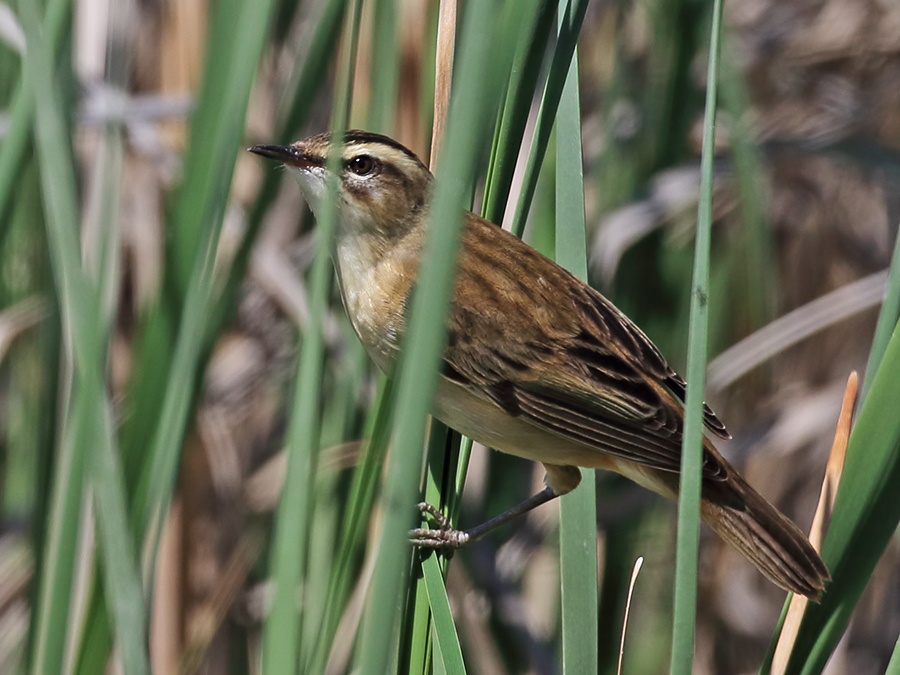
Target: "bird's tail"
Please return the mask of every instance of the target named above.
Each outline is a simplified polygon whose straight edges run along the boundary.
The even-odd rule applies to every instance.
[[[732,494],[726,504],[719,498],[708,499],[705,488],[701,509],[701,517],[717,534],[734,547],[749,560],[770,580],[783,589],[804,595],[817,602],[830,575],[824,563],[807,538],[795,525],[749,485],[732,469],[724,485],[720,484],[716,492],[723,488]]]

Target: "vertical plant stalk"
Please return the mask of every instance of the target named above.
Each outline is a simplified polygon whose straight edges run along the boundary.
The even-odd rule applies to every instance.
[[[432,625],[438,617],[431,608],[447,598],[443,583],[447,568],[446,557],[437,565],[436,554],[423,561],[413,560],[412,573],[415,582],[410,584],[406,597],[406,611],[401,624],[400,639],[401,669],[412,675],[423,675],[436,665],[444,668],[444,650],[440,641],[459,642],[454,627],[448,632],[446,626]],[[450,102],[456,33],[458,16],[458,0],[439,0],[436,33],[434,42],[435,58],[431,145],[429,156],[429,171],[436,172],[440,150],[446,129],[447,112]],[[428,421],[425,449],[426,465],[424,481],[424,500],[447,511],[450,496],[443,493],[448,484],[446,472],[450,464],[454,434],[441,422],[431,416]],[[437,566],[441,571],[436,580],[432,574],[430,589],[426,584],[426,566]]]
[[[564,674],[590,675],[598,672],[598,573],[596,513],[596,478],[593,470],[581,469],[582,480],[578,488],[560,499],[560,558],[562,621],[562,661]],[[583,281],[587,281],[587,268],[580,102],[577,49],[573,55],[561,96],[557,124],[556,169],[556,261]],[[560,11],[560,22],[565,21],[566,15]]]
[[[537,184],[541,166],[550,138],[566,78],[588,4],[588,0],[573,0],[565,5],[562,27],[552,59],[545,89],[541,100],[532,143],[524,174],[520,196],[517,205],[511,229],[514,234],[521,238],[524,230]],[[567,0],[561,0],[560,6]]]
[[[306,672],[324,672],[330,652],[334,650],[334,639],[351,583],[356,553],[361,545],[375,499],[377,483],[386,453],[392,407],[393,381],[383,376],[378,385],[378,395],[374,406],[370,409],[369,418],[363,437],[368,439],[354,473],[336,555],[337,564],[332,568],[326,593],[325,609],[311,662]],[[367,586],[371,574],[367,573],[365,577]]]
[[[685,404],[679,496],[672,653],[670,671],[672,675],[690,675],[692,669],[696,615],[703,420],[703,405],[708,333],[709,272],[712,210],[712,183],[719,46],[721,31],[722,0],[715,0],[713,8],[701,165],[701,184],[694,258],[687,365],[687,390]]]
[[[455,35],[457,23],[457,0],[440,0],[436,47],[435,80],[434,109],[431,145],[429,164],[430,169],[434,171],[437,165],[437,160],[445,130],[447,113],[449,106],[455,42]]]
[[[217,160],[198,159],[194,171],[205,175],[194,180],[204,188],[201,194],[182,190],[181,199],[206,202],[203,206],[193,205],[179,209],[178,217],[185,218],[195,213],[201,222],[187,224],[201,232],[186,291],[179,330],[159,418],[149,446],[148,455],[134,501],[133,528],[136,538],[144,541],[144,585],[148,589],[152,578],[153,561],[164,515],[170,501],[181,456],[182,443],[213,302],[213,275],[216,251],[237,149],[236,141],[242,135],[248,97],[274,5],[274,0],[262,0],[258,3],[242,5],[236,19],[239,25],[240,43],[244,48],[230,52],[228,62],[223,64],[208,63],[206,80],[215,79],[210,72],[225,78],[224,89],[214,97],[204,91],[220,108],[212,129],[206,131],[203,138],[210,134],[216,141],[212,144]],[[229,71],[227,77],[217,69],[226,67]],[[224,2],[217,9],[221,12],[227,9]]]
[[[869,395],[861,406],[850,438],[845,465],[832,519],[822,549],[822,557],[831,572],[832,580],[818,605],[809,605],[799,628],[786,671],[791,674],[815,675],[821,672],[844,631],[854,608],[877,562],[894,535],[900,518],[900,497],[896,489],[900,476],[900,421],[896,414],[896,404],[900,397],[900,380],[895,376],[900,370],[900,332],[895,331],[873,378]]]
[[[486,176],[481,216],[500,226],[502,221],[535,89],[557,7],[557,0],[530,0],[527,4],[517,1],[506,5],[507,37],[516,45],[512,57],[509,76],[495,132]],[[456,523],[462,508],[462,497],[473,444],[472,438],[461,437],[453,491],[449,496],[447,507],[451,523]]]
[[[372,40],[372,61],[369,75],[372,85],[369,118],[369,130],[393,136],[395,129],[395,110],[398,98],[400,47],[398,41],[397,0],[375,0],[374,11],[374,22]]]
[[[330,0],[322,9],[310,37],[308,50],[298,62],[283,92],[278,107],[275,137],[274,143],[285,144],[292,142],[307,119],[327,73],[331,55],[339,36],[347,0]],[[228,272],[227,282],[214,310],[213,318],[210,323],[212,332],[218,332],[235,303],[251,257],[253,247],[269,208],[275,200],[285,172],[271,172],[266,174],[248,217],[247,229]]]
[[[558,3],[554,0],[530,0],[517,10],[523,12],[524,20],[501,115],[495,137],[487,173],[481,215],[492,223],[502,224],[529,114],[551,30],[553,26],[553,15],[556,11]]]
[[[345,18],[343,49],[331,127],[332,141],[327,162],[328,190],[330,197],[324,200],[323,212],[317,223],[315,259],[311,270],[309,319],[303,337],[288,433],[288,465],[280,502],[276,513],[272,569],[275,591],[263,631],[263,662],[267,673],[292,673],[297,671],[301,650],[301,617],[299,606],[303,604],[301,585],[305,578],[308,544],[312,525],[319,444],[321,383],[324,359],[323,320],[327,310],[332,277],[331,248],[339,214],[337,201],[342,145],[349,114],[362,0],[355,0]]]
[[[363,674],[380,675],[387,671],[399,612],[397,600],[409,570],[410,551],[406,534],[412,524],[417,482],[422,463],[421,451],[430,404],[437,382],[437,369],[446,338],[444,326],[449,303],[462,215],[461,209],[470,177],[475,169],[491,107],[491,92],[487,89],[482,67],[490,61],[490,43],[482,37],[494,23],[496,2],[485,0],[467,6],[457,60],[458,86],[454,87],[448,118],[446,150],[441,157],[421,271],[413,298],[409,330],[404,342],[399,368],[396,421],[382,502],[384,520],[363,631],[359,662]]]
[[[213,31],[218,37],[210,41],[202,92],[193,119],[189,161],[180,194],[174,229],[176,250],[181,259],[189,259],[186,249],[192,247],[193,263],[184,297],[176,297],[181,309],[177,338],[170,334],[170,323],[177,308],[158,301],[149,311],[135,370],[143,375],[134,386],[133,407],[144,414],[127,426],[122,446],[131,490],[131,532],[136,545],[141,545],[144,591],[149,595],[154,576],[157,542],[174,488],[190,407],[196,390],[203,351],[210,333],[215,255],[239,143],[243,133],[247,103],[275,1],[263,0],[249,5],[239,0],[222,0],[217,4]],[[110,647],[110,624],[102,611],[103,599],[95,588],[84,633],[78,673],[93,675],[105,663]]]
[[[900,675],[900,639],[898,639],[886,670],[884,675]]]
[[[32,138],[32,128],[35,109],[34,98],[31,91],[33,81],[28,68],[23,68],[18,88],[14,95],[9,107],[8,125],[0,145],[0,233],[9,223],[8,215],[25,160],[25,155]],[[42,26],[44,38],[53,54],[57,52],[62,42],[63,34],[71,16],[72,0],[48,0]]]
[[[440,664],[448,675],[464,675],[466,671],[456,630],[451,611],[440,564],[436,556],[432,555],[422,562],[423,577],[428,599],[428,604],[433,615],[434,627],[434,659],[436,664]]]
[[[84,239],[85,255],[85,267],[96,280],[101,308],[104,334],[108,334],[114,325],[119,296],[121,233],[119,225],[122,187],[122,173],[124,149],[124,125],[117,121],[110,121],[105,124],[100,141],[93,178],[94,188],[92,195],[93,208],[87,215]],[[134,0],[123,0],[111,6],[108,19],[109,33],[105,63],[105,80],[112,90],[124,95],[128,89],[131,60],[129,47],[131,36],[124,27],[134,25]]]
[[[68,335],[74,363],[75,394],[73,407],[65,428],[54,489],[47,554],[42,571],[37,639],[33,664],[34,673],[52,673],[61,671],[65,641],[73,639],[67,625],[81,497],[84,462],[90,462],[89,481],[95,497],[100,548],[104,565],[103,578],[123,668],[128,675],[140,675],[149,671],[145,647],[146,626],[138,570],[128,531],[124,483],[115,446],[110,410],[102,375],[105,333],[97,292],[82,269],[76,217],[78,210],[71,152],[53,74],[51,52],[41,33],[37,7],[27,0],[20,3],[22,21],[28,40],[28,53],[25,61],[36,109],[36,139],[42,177],[42,188],[47,214],[48,238],[63,318],[63,329]]]
[[[444,620],[446,616],[432,607],[437,603],[449,603],[444,580],[449,568],[449,559],[445,556],[438,565],[442,574],[426,585],[424,565],[437,564],[428,557],[421,565],[414,564],[413,569],[417,576],[407,595],[407,611],[401,628],[400,667],[411,675],[419,675],[442,667],[448,672],[457,671],[461,663],[459,640],[453,623]],[[426,502],[438,505],[454,524],[458,515],[472,441],[448,429],[446,425],[432,417],[426,447],[427,464],[425,474],[424,498]],[[502,29],[492,42],[495,58],[495,86],[488,90],[502,91],[510,73],[508,69],[530,10],[517,1],[504,3],[497,22]],[[450,92],[438,89],[435,94],[434,111],[446,109]],[[452,58],[436,56],[437,68],[452,69]],[[441,25],[438,32],[447,35],[456,33],[455,26]],[[434,49],[451,49],[449,41],[439,44],[436,36]],[[473,176],[469,182],[470,195],[475,190]],[[444,14],[443,21],[456,20],[455,16]],[[432,169],[437,164],[437,157],[431,156]],[[446,71],[445,78],[452,74]]]
[[[887,282],[885,289],[884,297],[866,367],[862,390],[859,398],[860,402],[865,400],[875,374],[887,348],[888,343],[897,325],[900,314],[900,227],[898,232]]]
[[[767,215],[770,198],[759,146],[756,142],[750,121],[752,108],[747,83],[738,63],[738,49],[733,35],[725,27],[723,41],[721,75],[722,100],[725,112],[730,116],[731,126],[729,136],[733,151],[734,173],[737,184],[739,210],[743,226],[741,234],[741,260],[731,272],[746,303],[742,310],[748,317],[750,326],[755,330],[772,320],[775,294],[778,285],[777,266],[773,264],[773,233]]]
[[[854,370],[848,379],[831,451],[829,457],[819,499],[810,530],[809,540],[815,551],[820,552],[834,506],[850,435],[853,412],[857,400],[858,376]],[[780,633],[771,664],[771,675],[784,675],[802,618],[809,601],[806,597],[795,594],[788,600],[787,611],[779,629]],[[769,665],[764,663],[763,670],[768,669]]]

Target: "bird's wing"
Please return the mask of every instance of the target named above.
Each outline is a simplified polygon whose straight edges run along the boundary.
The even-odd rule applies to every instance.
[[[514,237],[504,233],[499,239],[493,225],[475,220],[468,225],[458,267],[456,293],[448,321],[448,340],[443,374],[502,407],[508,414],[520,417],[548,431],[601,451],[667,471],[679,470],[683,421],[680,399],[683,395],[683,381],[673,372],[652,342],[604,297]],[[705,452],[704,474],[711,478],[722,475],[723,468],[712,454]],[[704,422],[713,433],[728,437],[722,423],[707,409]]]

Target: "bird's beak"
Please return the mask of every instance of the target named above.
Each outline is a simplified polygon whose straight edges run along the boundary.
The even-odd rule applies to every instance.
[[[291,145],[284,146],[272,145],[256,145],[248,148],[249,151],[264,157],[276,160],[286,165],[301,168],[307,168],[315,166],[322,166],[323,162],[319,158],[311,156],[305,153],[302,148]]]

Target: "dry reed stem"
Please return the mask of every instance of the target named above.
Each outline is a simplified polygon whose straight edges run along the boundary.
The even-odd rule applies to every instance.
[[[818,504],[810,530],[809,541],[817,551],[821,551],[822,544],[831,516],[844,463],[858,387],[858,374],[854,370],[849,376],[839,417],[832,447],[823,481]],[[804,596],[794,595],[791,600],[775,652],[770,673],[774,675],[783,675],[785,671],[808,601]]]
[[[639,556],[634,564],[628,590],[627,596],[621,636],[618,662],[617,667],[617,675],[622,675],[622,670],[624,655],[626,633],[633,595],[637,579],[643,564],[644,560],[643,556]]]
[[[207,0],[167,0],[161,8],[162,27],[160,31],[159,62],[159,91],[163,94],[179,94],[192,93],[198,90],[202,76],[207,34],[209,8]],[[169,120],[160,125],[162,133],[173,149],[180,150],[185,146],[187,138],[187,125],[185,120]]]
[[[447,112],[449,106],[457,17],[457,0],[440,0],[436,51],[435,92],[432,139],[430,158],[430,169],[434,171],[445,129]]]
[[[161,537],[157,560],[150,629],[150,655],[153,672],[166,673],[176,672],[182,641],[183,592],[184,584],[182,563],[184,554],[183,541],[183,514],[180,497],[176,496],[173,500],[166,517]]]

